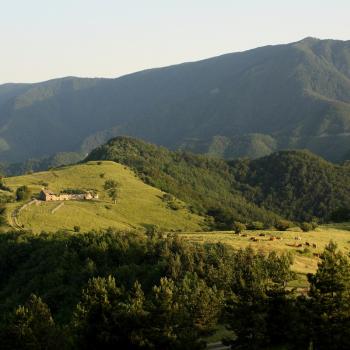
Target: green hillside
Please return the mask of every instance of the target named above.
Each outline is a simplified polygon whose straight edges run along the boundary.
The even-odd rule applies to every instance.
[[[15,191],[19,187],[25,185],[30,189],[32,195],[36,196],[44,185],[57,194],[66,189],[95,190],[99,195],[99,199],[95,201],[66,201],[55,211],[62,202],[47,202],[39,201],[21,210],[17,217],[18,225],[12,216],[15,209],[19,208],[29,200],[7,204],[7,219],[10,224],[38,232],[44,231],[51,232],[60,229],[73,230],[74,226],[79,226],[82,231],[112,227],[125,230],[138,229],[145,229],[147,225],[154,224],[165,230],[200,230],[203,223],[202,218],[189,212],[183,203],[175,199],[170,202],[162,200],[164,193],[157,189],[145,184],[135,176],[133,172],[124,166],[113,162],[103,161],[105,162],[92,162],[64,167],[45,172],[35,173],[29,175],[7,178],[3,182]],[[104,189],[105,180],[113,180],[118,183],[118,195],[115,205]]]
[[[245,198],[249,199],[258,205],[269,209],[283,216],[293,220],[310,220],[314,217],[324,221],[332,219],[332,214],[340,208],[350,213],[350,168],[346,165],[342,166],[331,163],[307,151],[281,151],[256,160],[238,160],[230,163],[234,173],[235,180],[240,183],[240,188]],[[341,219],[347,221],[350,217],[345,217]]]
[[[344,209],[350,213],[350,177],[349,166],[342,166],[331,163],[306,151],[283,151],[255,160],[246,160],[228,161],[182,152],[174,152],[142,141],[124,137],[118,137],[91,152],[86,160],[112,160],[129,166],[139,173],[140,178],[156,187],[164,190],[191,204],[195,211],[212,215],[221,223],[230,223],[230,219],[245,222],[249,222],[258,220],[270,225],[282,217],[297,221],[309,221],[315,219],[325,221],[330,220],[334,212],[340,209]]]
[[[49,156],[58,152],[88,152],[116,135],[128,135],[140,138],[174,149],[179,148],[231,158],[243,156],[259,157],[281,149],[305,148],[332,161],[341,161],[348,157],[350,146],[350,41],[324,40],[307,38],[298,42],[282,45],[263,47],[243,52],[228,54],[200,61],[139,72],[115,79],[85,79],[70,77],[34,84],[11,84],[0,86],[0,161],[16,162]]]

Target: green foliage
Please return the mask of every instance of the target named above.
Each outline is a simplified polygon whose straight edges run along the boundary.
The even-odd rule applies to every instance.
[[[331,241],[326,247],[320,258],[321,259],[316,274],[310,274],[308,277],[310,284],[310,288],[309,295],[311,299],[312,313],[312,335],[315,348],[320,349],[336,349],[343,350],[350,348],[350,335],[346,329],[348,330],[350,326],[350,264],[348,259],[344,254],[337,250],[337,245]]]
[[[243,232],[247,228],[246,225],[240,222],[234,222],[233,227],[234,230],[236,234]]]
[[[251,248],[239,252],[235,257],[236,263],[240,268],[234,271],[233,284],[231,288],[234,293],[227,301],[226,306],[226,316],[228,323],[228,328],[233,331],[236,339],[226,342],[235,348],[242,349],[260,349],[273,344],[285,344],[285,339],[277,338],[270,330],[279,328],[279,332],[282,334],[287,331],[289,325],[281,323],[282,319],[284,323],[288,318],[285,307],[288,304],[287,297],[289,293],[286,288],[287,282],[294,278],[293,274],[290,269],[292,262],[291,256],[285,255],[279,256],[274,252],[267,256],[260,254],[255,254]]]
[[[118,197],[118,184],[116,181],[112,180],[106,180],[104,184],[104,188],[107,192],[109,197],[111,198],[115,204]]]
[[[247,226],[248,229],[251,230],[263,230],[264,228],[264,223],[263,223],[259,221],[252,221],[254,222],[250,222]]]
[[[112,160],[132,167],[144,181],[188,203],[193,211],[212,216],[217,229],[232,229],[233,221],[249,222],[258,221],[270,227],[277,222],[284,223],[282,230],[286,226],[281,217],[293,221],[311,221],[317,218],[326,221],[330,219],[335,209],[341,206],[350,208],[350,174],[347,168],[329,163],[305,151],[289,151],[279,152],[257,160],[239,160],[230,162],[182,152],[173,152],[141,141],[119,136],[93,151],[86,160]]]
[[[18,187],[16,191],[16,199],[17,201],[21,201],[29,199],[30,195],[30,193],[29,188],[25,185]]]
[[[4,191],[11,192],[13,191],[9,188],[9,187],[4,184],[2,178],[0,178],[0,189]]]
[[[289,228],[293,227],[293,223],[287,220],[280,220],[275,223],[275,225],[276,229],[280,231],[285,231]]]
[[[308,232],[313,230],[314,229],[314,225],[311,223],[307,222],[303,222],[299,225],[303,232]]]
[[[214,217],[215,227],[219,229],[232,229],[232,225],[235,220],[244,222],[252,219],[271,223],[278,219],[278,216],[251,203],[240,194],[240,185],[235,183],[230,165],[224,161],[182,152],[174,152],[137,140],[125,137],[118,137],[95,150],[88,156],[87,160],[112,160],[131,167],[137,172],[142,180],[186,202],[192,211],[201,214],[208,214]]]
[[[104,184],[104,189],[107,191],[118,187],[118,183],[114,180],[106,180]]]
[[[238,349],[256,349],[269,348],[308,349],[312,343],[315,349],[349,349],[350,293],[350,264],[347,257],[338,251],[336,246],[332,241],[321,255],[317,273],[308,276],[310,290],[307,298],[302,295],[296,297],[287,284],[296,277],[290,268],[293,260],[290,254],[256,252],[251,248],[233,250],[222,244],[197,245],[156,231],[148,237],[134,233],[109,230],[104,232],[93,232],[74,235],[62,231],[55,234],[3,233],[0,238],[0,313],[6,316],[0,322],[0,349],[94,349],[101,348],[186,350],[206,348],[202,337],[211,334],[219,321],[224,320],[233,336],[226,343]],[[33,291],[47,300],[47,305],[38,297],[31,295]]]
[[[306,151],[285,151],[275,153],[269,156],[255,160],[244,160],[231,162],[232,169],[236,181],[241,184],[241,190],[246,198],[250,198],[255,203],[272,211],[292,221],[312,221],[316,218],[322,221],[330,220],[333,212],[340,207],[350,208],[350,175],[348,168],[330,163]]]
[[[0,206],[0,226],[5,225],[7,224],[6,209],[6,207],[1,205]]]
[[[19,350],[47,350],[62,349],[63,341],[59,328],[56,326],[49,309],[45,303],[41,299],[35,295],[31,295],[24,306],[18,306],[14,312],[10,315],[5,325],[0,332],[0,345],[1,349],[6,350],[18,349]]]
[[[72,332],[76,338],[76,345],[78,349],[106,349],[110,348],[133,349],[140,349],[148,343],[147,339],[142,334],[145,330],[147,312],[143,311],[144,296],[139,284],[135,283],[134,292],[129,294],[122,289],[117,287],[114,278],[110,276],[106,278],[94,278],[90,280],[87,287],[83,292],[82,298],[75,311],[72,324]]]
[[[340,207],[342,208],[338,208],[331,213],[331,215],[330,219],[334,222],[343,222],[350,221],[350,207]]]

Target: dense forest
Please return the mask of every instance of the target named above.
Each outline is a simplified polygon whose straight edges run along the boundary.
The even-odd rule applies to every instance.
[[[348,329],[350,325],[350,267],[348,258],[338,251],[336,245],[331,242],[320,257],[318,271],[308,276],[310,287],[308,295],[297,294],[287,285],[296,277],[290,269],[292,257],[287,254],[257,252],[250,248],[233,250],[221,244],[201,245],[186,242],[176,237],[150,231],[145,235],[108,231],[73,235],[62,232],[54,234],[7,233],[0,236],[0,315],[0,349],[110,349],[114,348],[133,349],[205,349],[205,336],[211,334],[219,324],[228,328],[228,334],[223,341],[236,349],[270,349],[275,346],[283,346],[289,349],[308,349],[311,343],[315,349],[348,349],[350,345]]]
[[[247,160],[226,161],[216,158],[196,155],[181,151],[175,152],[135,139],[124,137],[118,137],[91,152],[86,160],[112,160],[127,165],[134,169],[145,182],[172,194],[190,204],[192,210],[202,214],[208,214],[213,217],[217,228],[229,227],[235,220],[247,223],[259,221],[268,226],[276,224],[282,218],[300,222],[317,220],[322,221],[330,221],[336,212],[343,210],[345,217],[339,219],[346,220],[350,206],[350,173],[348,165],[336,165],[326,161],[306,151],[283,151],[255,160]]]
[[[350,167],[346,165],[337,165],[324,160],[308,151],[281,151],[256,160],[240,160],[230,163],[231,168],[243,194],[246,199],[292,220],[304,220],[309,221],[314,218],[325,221],[332,220],[335,213],[342,208],[350,209]],[[349,220],[345,215],[342,220]]]

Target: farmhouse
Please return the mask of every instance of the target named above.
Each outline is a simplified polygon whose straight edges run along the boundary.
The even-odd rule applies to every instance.
[[[56,194],[51,191],[44,189],[40,191],[39,198],[39,199],[45,201],[54,201],[75,200],[89,200],[98,199],[98,194],[93,193],[88,191],[84,193],[75,194],[65,193]]]

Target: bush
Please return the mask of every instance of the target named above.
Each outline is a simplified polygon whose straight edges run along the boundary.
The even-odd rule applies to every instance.
[[[229,210],[222,208],[212,208],[207,211],[207,215],[212,216],[214,219],[215,226],[214,228],[221,230],[231,230],[233,229],[234,219],[232,214]]]
[[[312,223],[304,222],[303,222],[299,225],[303,232],[308,232],[313,230],[314,228]]]
[[[30,195],[30,192],[27,186],[22,186],[18,188],[17,187],[16,194],[16,200],[19,201],[28,199]]]
[[[236,234],[240,233],[245,230],[246,230],[246,225],[240,222],[234,222],[234,223],[233,227]]]
[[[293,227],[293,223],[287,220],[280,220],[276,222],[275,226],[277,230],[281,231],[285,231],[289,228]]]
[[[174,201],[171,201],[167,203],[168,208],[169,208],[176,211],[177,210],[181,209],[182,207],[178,202]]]
[[[4,191],[12,192],[12,190],[7,186],[3,183],[2,178],[0,181],[0,189]]]
[[[251,230],[263,230],[264,228],[264,224],[261,222],[259,221],[255,221],[248,224],[247,228]]]

